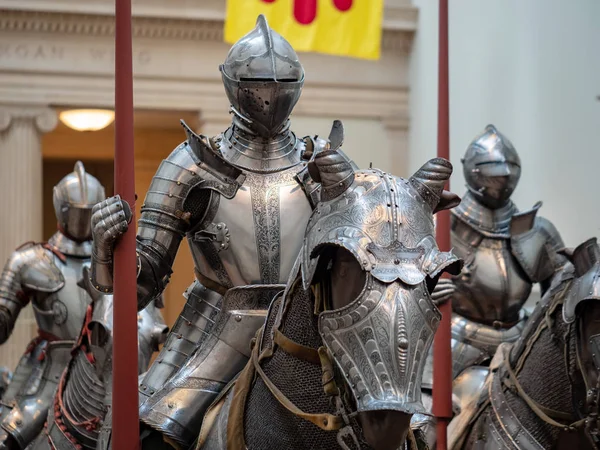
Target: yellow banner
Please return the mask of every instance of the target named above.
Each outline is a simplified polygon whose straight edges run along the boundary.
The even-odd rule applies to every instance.
[[[224,36],[226,42],[232,44],[253,29],[258,15],[264,14],[272,28],[288,40],[296,51],[308,51],[367,59],[378,59],[380,54],[383,8],[383,0],[227,0],[227,6]]]

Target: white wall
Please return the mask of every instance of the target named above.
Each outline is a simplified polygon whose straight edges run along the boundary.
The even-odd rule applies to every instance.
[[[544,202],[540,214],[548,218],[557,226],[567,246],[575,246],[591,236],[600,236],[600,103],[596,98],[600,93],[600,0],[449,0],[451,159],[455,167],[452,185],[454,191],[461,195],[465,192],[460,160],[469,142],[489,123],[493,123],[513,142],[522,159],[522,178],[513,198],[521,210],[531,207],[538,199]],[[413,171],[436,152],[438,2],[434,0],[412,0],[420,10],[419,24],[411,64],[411,103],[410,166]]]

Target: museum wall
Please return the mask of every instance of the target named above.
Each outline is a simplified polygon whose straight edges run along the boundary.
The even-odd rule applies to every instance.
[[[493,123],[512,140],[522,159],[522,179],[513,197],[520,209],[527,209],[540,199],[544,202],[540,213],[554,222],[568,246],[575,246],[591,236],[600,236],[600,207],[597,202],[600,167],[600,101],[596,98],[600,93],[600,29],[598,22],[600,3],[596,0],[580,0],[573,2],[562,0],[462,0],[450,2],[449,25],[451,158],[456,170],[452,183],[453,189],[460,194],[465,192],[460,159],[472,138],[489,123]],[[436,152],[437,85],[437,1],[415,0],[414,4],[419,8],[419,21],[411,58],[411,116],[409,165],[413,170]]]
[[[343,122],[345,134],[343,148],[344,152],[355,161],[358,166],[362,168],[369,167],[370,162],[375,167],[392,172],[402,170],[394,161],[394,147],[390,142],[390,137],[381,121],[365,119],[344,119]],[[317,134],[324,137],[329,135],[334,117],[298,117],[293,119],[293,127],[298,136],[313,135]]]

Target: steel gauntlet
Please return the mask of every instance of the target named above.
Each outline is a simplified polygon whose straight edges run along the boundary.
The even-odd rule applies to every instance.
[[[92,229],[93,241],[91,261],[91,281],[95,289],[107,293],[112,292],[113,284],[113,249],[116,242],[127,230],[132,217],[132,213],[130,207],[126,201],[121,200],[120,196],[116,195],[99,203],[94,206],[92,214]]]

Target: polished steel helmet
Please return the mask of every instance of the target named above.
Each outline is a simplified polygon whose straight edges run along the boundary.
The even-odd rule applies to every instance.
[[[512,143],[492,125],[488,125],[483,132],[471,142],[462,161],[464,174],[468,189],[486,206],[495,209],[505,205],[514,191],[520,178],[521,170],[521,161]]]
[[[105,190],[101,183],[94,177],[86,173],[82,161],[77,161],[74,167],[74,171],[66,176],[53,188],[53,203],[58,224],[61,230],[67,237],[79,242],[90,240],[92,235],[91,226],[92,209],[95,204],[105,199]]]
[[[299,98],[304,81],[304,71],[296,53],[292,47],[281,35],[270,29],[265,17],[261,14],[257,20],[255,28],[232,46],[224,63],[220,67],[225,90],[231,104],[233,112],[242,120],[247,127],[261,136],[267,138],[274,136],[282,129]]]

